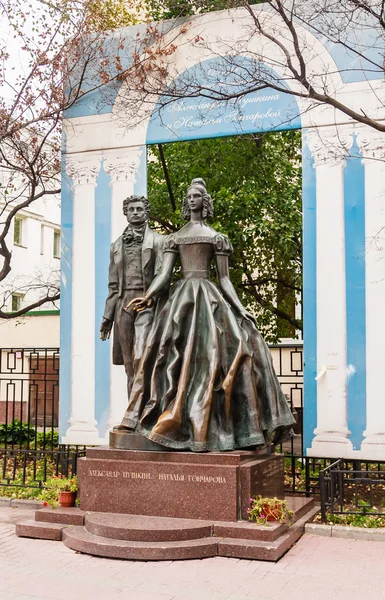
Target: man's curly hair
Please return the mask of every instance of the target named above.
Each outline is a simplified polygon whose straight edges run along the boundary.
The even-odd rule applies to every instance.
[[[209,218],[213,216],[213,202],[211,197],[208,193],[206,189],[206,184],[202,178],[196,178],[192,180],[187,192],[193,187],[196,187],[202,194],[203,199],[202,218],[204,219]],[[185,220],[189,220],[191,213],[187,200],[187,194],[183,201],[182,208],[182,216]]]
[[[127,215],[127,211],[129,204],[133,203],[134,202],[142,202],[147,215],[148,217],[150,214],[150,206],[149,202],[147,198],[143,196],[132,195],[123,200],[123,211],[124,215]]]

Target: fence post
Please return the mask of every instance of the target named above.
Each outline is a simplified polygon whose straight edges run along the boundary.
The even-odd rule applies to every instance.
[[[320,472],[320,491],[321,513],[321,519],[324,524],[326,521],[326,498],[325,479],[325,475],[323,470],[321,471]]]
[[[305,493],[306,497],[310,497],[310,460],[312,460],[307,457],[305,457]]]

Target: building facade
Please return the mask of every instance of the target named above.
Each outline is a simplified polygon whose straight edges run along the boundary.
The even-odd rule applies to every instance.
[[[4,312],[12,313],[32,304],[46,294],[48,289],[57,288],[60,278],[60,247],[61,243],[60,224],[60,198],[53,196],[47,196],[34,201],[30,206],[19,211],[12,221],[6,240],[7,245],[12,254],[11,271],[0,284],[0,304]],[[59,304],[46,303],[21,317],[0,320],[0,347],[26,348],[59,347]],[[14,205],[11,200],[5,207],[4,197],[0,196],[0,210],[4,216]],[[0,175],[3,186],[8,174],[3,171]]]

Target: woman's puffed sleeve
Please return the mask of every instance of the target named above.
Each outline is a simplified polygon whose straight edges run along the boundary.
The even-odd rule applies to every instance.
[[[226,236],[222,234],[218,234],[214,239],[214,250],[215,254],[221,255],[225,255],[229,256],[233,252],[233,248],[229,240]]]
[[[166,239],[164,243],[163,250],[163,252],[171,252],[177,254],[178,252],[178,245],[176,241],[176,237],[175,234],[170,234]]]

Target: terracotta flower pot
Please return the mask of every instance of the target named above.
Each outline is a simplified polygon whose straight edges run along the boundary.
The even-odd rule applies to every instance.
[[[263,509],[263,513],[266,517],[267,521],[276,521],[280,519],[282,515],[282,510],[280,506],[278,505],[269,506],[264,504]]]
[[[67,507],[71,507],[75,506],[76,492],[64,491],[60,491],[58,494],[58,501],[60,506],[64,508]]]

